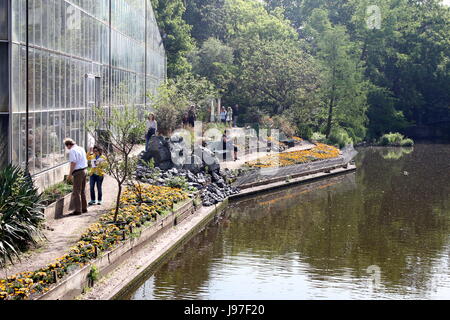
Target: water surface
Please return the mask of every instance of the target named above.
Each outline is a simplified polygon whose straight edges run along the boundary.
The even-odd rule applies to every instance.
[[[222,215],[189,241],[164,263],[127,298],[136,299],[434,299],[450,299],[450,145],[418,144],[412,149],[368,148],[360,149],[356,160],[358,168],[356,172],[251,198],[231,205]]]

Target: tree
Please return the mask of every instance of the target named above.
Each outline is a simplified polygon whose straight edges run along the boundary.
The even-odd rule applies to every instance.
[[[190,58],[193,68],[193,72],[209,80],[218,88],[220,92],[224,92],[227,88],[229,84],[233,79],[236,73],[236,66],[234,66],[234,49],[224,44],[219,40],[214,38],[210,38],[203,43],[200,49],[192,54]]]
[[[191,0],[186,2],[186,11],[184,15],[184,18],[188,24],[192,26],[192,30],[191,34],[200,46],[205,41],[210,38],[215,38],[223,41],[227,38],[227,34],[224,22],[227,13],[224,7],[226,0]]]
[[[317,30],[312,29],[312,35],[315,37],[317,45],[317,55],[321,62],[322,68],[322,73],[324,80],[321,88],[323,99],[323,105],[326,110],[325,133],[328,139],[334,125],[344,128],[351,137],[355,140],[362,140],[365,136],[366,113],[367,107],[367,90],[368,84],[364,79],[364,69],[359,59],[360,54],[359,48],[350,41],[345,28],[341,26],[332,26],[331,23],[325,20]],[[320,9],[315,9],[311,17],[312,21],[321,21],[326,15],[324,11]]]
[[[179,75],[190,73],[191,67],[187,59],[187,55],[195,46],[190,34],[191,28],[183,19],[183,15],[185,11],[185,6],[183,0],[151,0],[152,4],[162,37],[167,56],[167,72],[169,78],[175,77]]]
[[[170,79],[164,84],[159,87],[156,95],[148,95],[155,110],[155,114],[158,121],[158,131],[163,134],[169,134],[177,128],[181,123],[182,117],[191,105],[196,105],[199,111],[205,111],[209,108],[211,99],[217,97],[218,94],[213,84],[204,78],[189,75],[185,75],[174,79]]]
[[[94,109],[94,119],[88,122],[86,125],[87,130],[92,136],[97,137],[96,143],[102,148],[108,165],[106,169],[107,173],[116,180],[118,188],[114,218],[114,222],[117,222],[120,205],[120,200],[124,183],[134,174],[136,162],[131,156],[133,150],[145,134],[145,122],[140,119],[136,107],[132,106],[126,106],[121,108],[113,108],[110,115],[108,117],[106,109],[98,107]],[[107,133],[102,136],[98,136],[101,129]]]
[[[271,116],[282,113],[287,110],[297,105],[304,105],[310,99],[312,94],[319,88],[319,73],[314,59],[300,48],[300,42],[277,40],[275,41],[254,41],[242,50],[242,61],[241,72],[238,80],[241,85],[241,89],[247,100],[250,105],[257,105],[265,109],[267,113]]]

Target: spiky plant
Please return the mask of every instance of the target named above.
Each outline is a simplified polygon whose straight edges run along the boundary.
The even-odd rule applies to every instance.
[[[44,219],[43,210],[43,199],[37,188],[35,188],[30,175],[18,166],[9,165],[0,171],[0,267],[4,267],[8,261],[14,264],[14,257],[19,258],[19,252],[27,248],[30,244],[34,244],[42,235],[39,228]]]

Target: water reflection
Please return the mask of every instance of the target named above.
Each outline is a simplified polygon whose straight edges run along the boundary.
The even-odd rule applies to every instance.
[[[255,197],[232,205],[223,215],[191,240],[136,291],[128,298],[137,299],[295,299],[450,298],[449,240],[450,204],[450,145],[418,145],[409,153],[404,152],[397,160],[386,156],[386,148],[368,148],[360,150],[357,160],[358,172]],[[373,286],[367,268],[376,265],[381,270],[379,286]]]

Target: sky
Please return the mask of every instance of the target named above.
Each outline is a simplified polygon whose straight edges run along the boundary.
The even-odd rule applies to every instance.
[[[450,0],[445,0],[443,1],[444,3],[445,4],[450,6]]]

